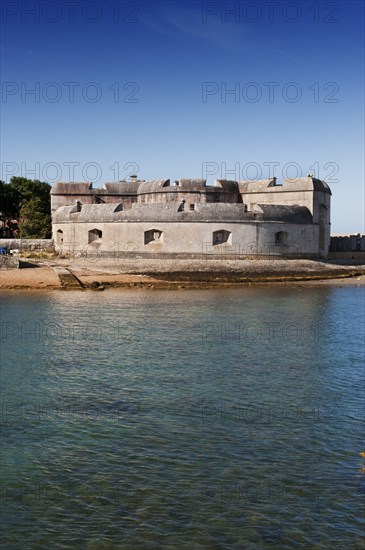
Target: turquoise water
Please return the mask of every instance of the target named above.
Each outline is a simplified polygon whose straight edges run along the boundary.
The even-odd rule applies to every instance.
[[[143,549],[332,549],[363,548],[365,476],[365,460],[358,455],[364,449],[364,289],[360,287],[243,288],[245,289],[167,292],[150,290],[3,294],[1,323],[2,473],[2,548],[37,549]]]

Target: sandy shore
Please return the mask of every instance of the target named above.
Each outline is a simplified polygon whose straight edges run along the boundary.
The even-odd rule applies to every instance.
[[[340,265],[336,263],[307,260],[243,260],[239,261],[201,260],[124,260],[120,262],[105,261],[90,262],[81,259],[76,261],[62,260],[39,261],[27,259],[22,265],[28,267],[0,271],[0,290],[11,289],[70,289],[91,288],[97,290],[116,287],[138,287],[167,289],[188,288],[204,288],[244,286],[248,284],[333,285],[365,285],[365,265]]]
[[[50,289],[61,288],[61,282],[56,272],[50,267],[43,266],[41,267],[21,269],[0,270],[0,290],[4,289],[15,288],[38,289]]]

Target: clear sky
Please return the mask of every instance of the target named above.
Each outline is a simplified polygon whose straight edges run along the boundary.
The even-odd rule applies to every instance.
[[[244,179],[265,178],[274,175],[279,179],[311,173],[327,181],[332,190],[332,233],[364,231],[364,3],[360,1],[221,1],[128,0],[3,1],[1,53],[2,74],[1,179],[8,181],[13,174],[49,181],[94,181],[96,186],[136,173],[143,179],[206,177],[211,184],[215,178]]]

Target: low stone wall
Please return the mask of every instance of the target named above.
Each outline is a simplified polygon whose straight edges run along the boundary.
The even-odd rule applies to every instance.
[[[0,239],[0,247],[4,247],[10,250],[18,250],[22,252],[26,251],[30,251],[49,252],[54,251],[54,246],[53,239]]]
[[[7,255],[0,255],[0,268],[1,270],[14,269],[19,268],[19,259],[16,257],[11,256]]]

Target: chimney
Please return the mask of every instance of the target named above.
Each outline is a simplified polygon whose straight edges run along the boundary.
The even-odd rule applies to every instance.
[[[136,175],[132,175],[130,176],[130,180],[133,184],[133,182],[137,182],[138,178],[138,176]]]

